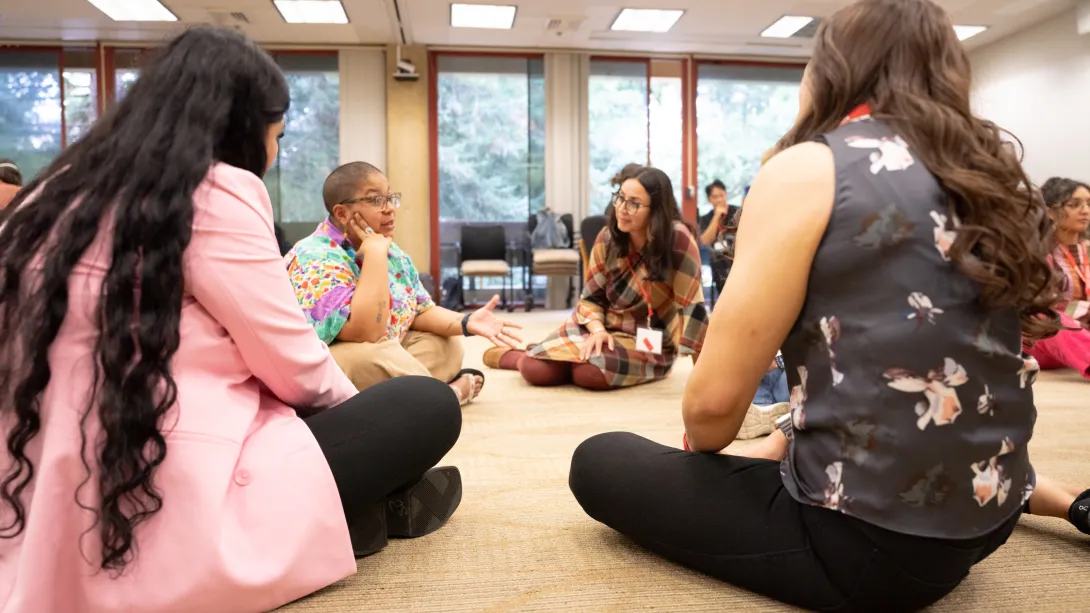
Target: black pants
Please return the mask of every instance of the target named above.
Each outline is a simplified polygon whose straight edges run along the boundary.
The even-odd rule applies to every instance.
[[[1017,515],[988,536],[963,541],[922,538],[891,532],[834,511],[797,503],[784,489],[776,462],[732,456],[692,453],[666,447],[629,433],[608,433],[586,440],[573,454],[569,486],[582,507],[593,518],[622,533],[653,552],[724,581],[803,608],[827,611],[916,611],[939,600],[966,578],[970,567],[1004,544],[1017,521]]]
[[[334,476],[344,511],[349,522],[392,493],[415,482],[429,469],[436,465],[453,446],[459,437],[462,417],[458,399],[448,384],[429,377],[410,376],[393,379],[367,389],[341,404],[305,419],[323,452]]]

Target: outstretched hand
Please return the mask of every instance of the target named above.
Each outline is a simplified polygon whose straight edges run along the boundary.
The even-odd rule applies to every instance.
[[[493,312],[500,299],[496,294],[485,306],[471,314],[466,324],[467,329],[471,334],[486,338],[497,346],[519,349],[522,343],[522,339],[520,334],[521,326],[515,323],[498,318]]]

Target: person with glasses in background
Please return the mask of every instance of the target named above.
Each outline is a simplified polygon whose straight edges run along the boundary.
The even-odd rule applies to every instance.
[[[500,320],[492,312],[499,299],[497,295],[482,309],[465,315],[437,306],[423,285],[411,258],[392,241],[401,194],[391,193],[387,177],[377,167],[360,161],[340,166],[329,175],[323,187],[323,199],[329,215],[311,235],[298,242],[285,257],[291,282],[305,315],[344,372],[360,391],[384,380],[409,375],[430,376],[450,383],[463,406],[479,395],[485,379],[481,371],[461,368],[464,351],[456,337],[478,335],[506,347],[521,343],[517,324]]]
[[[696,237],[682,219],[669,177],[658,168],[644,167],[622,171],[622,183],[606,213],[607,228],[598,235],[590,255],[583,294],[572,316],[546,339],[522,352],[493,347],[483,357],[488,367],[520,371],[526,381],[535,386],[551,386],[572,383],[584,389],[605,390],[627,387],[666,378],[678,356],[700,355],[707,323],[702,287],[700,259]]]
[[[1045,370],[1071,368],[1090,380],[1090,270],[1087,244],[1081,238],[1090,226],[1090,185],[1067,178],[1052,177],[1042,185],[1041,192],[1054,224],[1054,245],[1048,259],[1052,267],[1063,280],[1062,300],[1055,306],[1065,327],[1053,337],[1036,341],[1027,351],[1036,358],[1041,368]]]

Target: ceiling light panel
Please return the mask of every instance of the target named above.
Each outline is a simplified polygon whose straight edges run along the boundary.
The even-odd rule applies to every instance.
[[[793,36],[803,28],[810,24],[814,19],[813,17],[803,16],[792,16],[788,15],[782,17],[762,32],[760,36],[770,38],[789,38]]]
[[[274,0],[274,4],[285,21],[290,24],[347,24],[349,21],[343,6],[339,0]]]
[[[500,5],[452,3],[450,11],[450,23],[453,28],[512,29],[517,10],[515,6]]]
[[[91,4],[104,13],[111,19],[115,21],[148,22],[170,22],[179,21],[176,16],[157,0],[88,0]]]
[[[624,31],[662,33],[669,31],[684,14],[684,10],[636,9],[627,8],[622,10],[612,24],[610,29],[614,31]]]
[[[987,26],[978,26],[954,25],[953,28],[959,40],[962,41],[966,40],[987,30]]]

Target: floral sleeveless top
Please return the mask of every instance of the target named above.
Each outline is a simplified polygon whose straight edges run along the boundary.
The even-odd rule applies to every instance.
[[[835,155],[836,197],[829,225],[813,261],[806,302],[782,349],[791,389],[792,432],[789,451],[780,468],[786,489],[799,502],[826,507],[893,531],[925,537],[963,539],[985,535],[1017,513],[1036,482],[1027,451],[1036,415],[1031,386],[1037,370],[1036,361],[1023,355],[1019,317],[1015,310],[986,310],[979,304],[979,285],[958,271],[948,252],[960,226],[943,189],[902,138],[865,112],[853,114],[841,127],[822,138]]]

